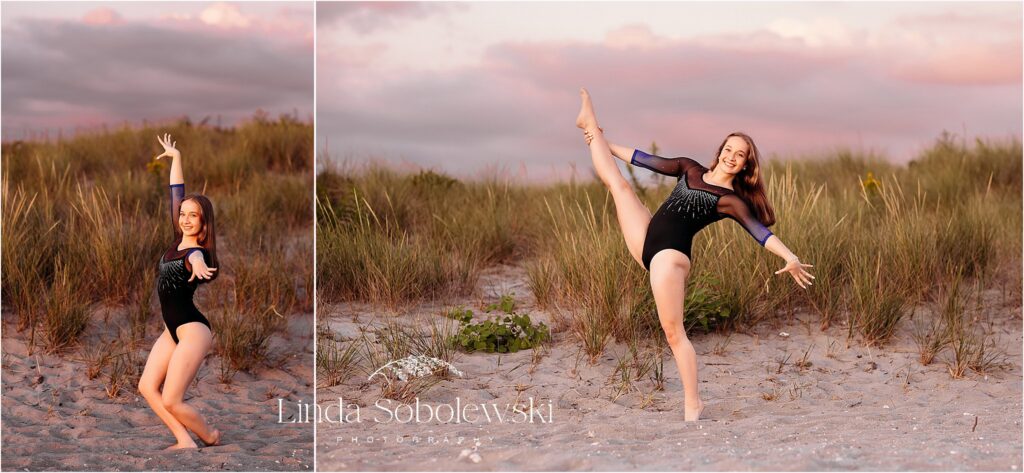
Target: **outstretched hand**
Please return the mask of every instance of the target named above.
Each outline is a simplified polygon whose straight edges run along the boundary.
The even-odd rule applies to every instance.
[[[191,282],[198,277],[200,279],[211,279],[213,275],[217,268],[206,267],[205,265],[202,266],[193,264],[192,267],[193,268],[192,275],[188,281]]]
[[[176,157],[180,158],[180,152],[175,147],[176,141],[172,142],[170,135],[165,133],[164,137],[157,136],[158,141],[164,149],[164,152],[156,157],[155,159],[159,159],[164,156]]]
[[[806,267],[813,267],[813,265],[800,263],[799,258],[795,258],[787,263],[785,267],[775,272],[776,275],[785,272],[789,272],[796,281],[802,288],[807,289],[805,285],[814,285],[810,280],[816,278],[804,269]]]

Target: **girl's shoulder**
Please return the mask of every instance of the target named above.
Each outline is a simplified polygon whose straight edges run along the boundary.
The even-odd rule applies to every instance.
[[[202,255],[203,262],[208,267],[212,266],[209,250],[203,247],[191,247],[180,250],[181,256],[183,259],[186,269],[191,272],[193,270],[192,266],[191,257],[194,253],[198,253]],[[208,282],[208,280],[202,280],[198,282]]]
[[[699,162],[689,157],[682,156],[677,159],[684,160],[685,163],[687,167],[698,167],[704,169],[708,169]]]
[[[180,250],[184,253],[184,258],[189,259],[193,253],[198,252],[202,255],[204,262],[208,264],[210,263],[210,255],[209,250],[205,248],[200,246],[201,247],[191,247]]]
[[[169,248],[165,254],[164,259],[168,261],[176,259],[183,259],[187,262],[191,254],[198,251],[202,254],[204,260],[208,265],[210,262],[210,255],[209,250],[201,246],[182,248],[178,248],[181,243],[181,239],[180,237],[175,240],[173,245]]]

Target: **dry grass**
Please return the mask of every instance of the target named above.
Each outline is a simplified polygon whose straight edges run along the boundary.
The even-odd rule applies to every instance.
[[[441,316],[421,320],[401,320],[397,318],[387,318],[379,327],[369,323],[356,339],[340,339],[326,322],[318,323],[316,368],[319,387],[328,387],[350,382],[358,375],[362,380],[355,380],[361,390],[374,383],[379,385],[381,397],[407,403],[452,375],[445,369],[423,377],[412,377],[404,382],[385,373],[378,373],[372,381],[367,378],[390,362],[411,356],[426,356],[452,364],[458,357],[458,348],[455,336],[460,330],[456,320]]]
[[[123,308],[129,331],[111,351],[142,350],[141,340],[154,337],[162,326],[153,298],[157,258],[171,243],[172,233],[168,217],[167,172],[163,163],[151,161],[159,150],[153,138],[164,131],[173,135],[182,149],[188,191],[209,195],[215,206],[221,267],[218,280],[197,292],[197,306],[217,308],[205,313],[213,322],[217,349],[232,369],[250,368],[263,357],[267,337],[282,326],[274,311],[291,316],[311,310],[312,238],[312,126],[285,115],[273,121],[261,112],[236,128],[217,128],[184,120],[158,127],[126,128],[46,142],[3,143],[3,302],[17,321],[17,331],[28,332],[30,350],[40,346],[53,351],[72,347],[91,326],[118,322],[96,318],[96,306]],[[96,363],[109,368],[109,394],[120,393],[142,360],[128,355]]]
[[[772,229],[805,262],[814,263],[815,284],[805,291],[787,275],[774,276],[782,261],[754,243],[742,228],[727,219],[700,232],[692,245],[698,258],[685,297],[687,331],[748,326],[805,309],[818,314],[821,329],[837,323],[847,326],[847,344],[855,340],[868,345],[885,345],[916,306],[930,299],[952,279],[955,267],[977,284],[1012,283],[1017,276],[997,274],[996,254],[1015,255],[1017,261],[1007,267],[1019,270],[1021,250],[1021,144],[1017,138],[1008,142],[965,141],[946,133],[907,166],[891,165],[879,156],[841,151],[815,159],[770,162],[765,165],[766,190],[780,220]],[[592,361],[602,354],[610,340],[633,342],[662,338],[645,270],[628,256],[607,189],[598,182],[554,184],[542,187],[504,182],[496,178],[462,182],[431,171],[406,176],[374,164],[360,169],[332,169],[318,175],[318,280],[327,301],[361,300],[392,308],[423,301],[461,295],[473,287],[481,269],[497,262],[525,261],[529,285],[539,306],[554,313],[554,331],[568,330]],[[672,189],[668,184],[643,188],[643,200],[653,210]],[[924,336],[921,342],[938,352],[941,338]],[[1005,299],[1020,300],[1019,288]],[[965,338],[956,343],[981,347]]]
[[[349,379],[354,373],[359,361],[358,352],[359,345],[354,341],[339,341],[326,324],[318,324],[317,331],[317,347],[316,360],[318,387],[329,387],[338,385]]]

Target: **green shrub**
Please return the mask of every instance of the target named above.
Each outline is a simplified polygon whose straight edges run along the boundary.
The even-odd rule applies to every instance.
[[[499,301],[486,306],[485,310],[489,312],[492,311],[499,310],[507,314],[514,314],[515,302],[513,298],[513,294],[506,294],[501,296]]]
[[[685,313],[686,331],[688,332],[698,324],[706,331],[723,322],[737,311],[736,303],[738,299],[733,295],[729,294],[724,291],[720,280],[708,272],[702,272],[695,275],[694,283],[686,294]]]
[[[448,189],[461,184],[458,180],[444,174],[435,172],[431,170],[423,170],[411,177],[411,181],[414,186],[430,189]]]
[[[493,353],[513,353],[523,349],[532,348],[549,339],[550,335],[548,327],[542,322],[536,325],[532,324],[528,314],[512,314],[478,323],[470,323],[472,319],[472,311],[459,312],[459,319],[463,324],[459,333],[454,336],[456,344],[464,350],[469,352],[478,351]]]

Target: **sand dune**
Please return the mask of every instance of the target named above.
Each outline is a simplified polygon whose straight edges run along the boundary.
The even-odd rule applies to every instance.
[[[320,423],[318,429],[318,470],[346,470],[524,470],[972,470],[1017,471],[1022,470],[1021,307],[998,307],[998,293],[986,294],[986,307],[993,311],[993,328],[1013,367],[984,376],[969,371],[964,379],[952,380],[943,362],[948,351],[929,366],[921,366],[906,323],[891,344],[880,350],[845,343],[845,328],[837,325],[822,333],[813,315],[797,313],[794,319],[733,335],[723,352],[711,353],[725,338],[719,334],[692,336],[698,355],[702,399],[707,403],[701,422],[682,423],[682,386],[671,358],[665,357],[665,391],[654,391],[651,380],[636,381],[636,390],[619,395],[610,379],[625,347],[613,344],[593,367],[581,358],[577,343],[561,332],[531,374],[533,352],[527,351],[500,357],[490,354],[461,355],[454,364],[467,375],[436,385],[419,398],[425,404],[514,403],[532,398],[553,404],[551,423],[501,422],[450,423],[374,422],[389,419],[375,406],[380,388],[353,379],[340,386],[317,390],[321,408],[341,398],[361,406],[361,423]],[[550,316],[533,308],[522,268],[507,267],[490,270],[481,282],[478,297],[489,298],[512,290],[533,318],[550,321]],[[343,336],[354,336],[362,324],[377,324],[384,317],[364,304],[320,305],[332,328]],[[442,304],[424,304],[402,319],[437,314]],[[807,369],[793,366],[812,343]],[[791,356],[780,374],[778,360]],[[836,339],[831,358],[827,346]]]
[[[313,464],[313,434],[311,424],[278,424],[277,397],[285,398],[287,402],[310,401],[312,397],[312,314],[291,316],[287,333],[273,336],[270,349],[280,361],[277,367],[261,367],[256,374],[236,373],[230,386],[219,382],[220,357],[209,356],[197,376],[198,384],[190,387],[185,399],[222,431],[222,445],[186,451],[165,452],[160,450],[174,443],[174,438],[132,386],[125,387],[125,393],[114,400],[107,397],[104,376],[90,381],[85,375],[86,363],[72,360],[76,355],[54,356],[38,352],[28,357],[25,337],[9,326],[5,327],[3,342],[3,421],[2,470],[210,471],[218,470],[267,471],[311,471]],[[154,321],[147,346],[141,356],[144,360],[157,333]],[[102,329],[95,324],[86,332],[94,339]]]

